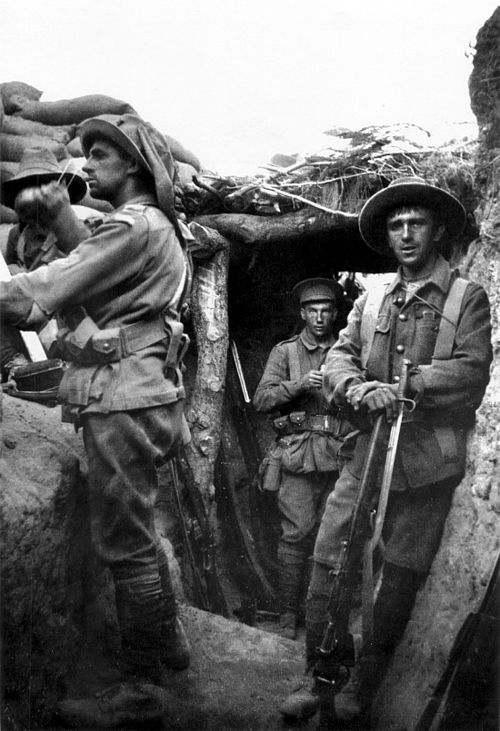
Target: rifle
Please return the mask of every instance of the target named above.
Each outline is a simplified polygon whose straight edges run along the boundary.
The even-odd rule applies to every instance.
[[[235,407],[239,400],[236,393],[236,385],[230,369],[228,371],[229,394],[233,405],[232,411],[237,432],[238,439],[249,478],[253,479],[258,472],[262,457],[261,449],[256,437],[257,429],[253,418],[254,414],[241,363],[236,342],[231,339],[230,344],[231,355],[241,394],[242,404]]]
[[[348,538],[344,541],[339,570],[335,573],[329,600],[330,620],[325,630],[321,644],[318,650],[318,658],[313,671],[316,680],[320,701],[320,729],[336,728],[335,696],[349,681],[351,668],[355,665],[355,655],[353,638],[349,631],[349,618],[353,592],[356,584],[364,548],[365,541],[369,539],[373,503],[378,490],[378,459],[383,450],[387,428],[384,414],[379,414],[376,419],[371,435],[364,464],[357,496],[351,517]],[[385,480],[390,488],[399,431],[406,400],[404,396],[408,380],[409,361],[404,361],[400,378],[398,390],[399,409],[398,417],[390,429],[396,438],[390,439],[391,451],[386,454]]]
[[[236,571],[240,576],[241,591],[244,595],[244,601],[255,604],[256,597],[267,606],[274,606],[276,602],[274,591],[266,570],[269,559],[264,550],[262,537],[263,523],[258,512],[256,479],[262,459],[262,454],[256,434],[259,427],[255,424],[254,413],[247,387],[236,343],[231,339],[230,350],[232,358],[228,365],[225,407],[227,411],[227,421],[234,426],[248,476],[248,502],[250,517],[250,527],[241,506],[242,500],[238,493],[238,487],[233,472],[227,468],[227,435],[223,432],[217,461],[215,478],[218,506],[225,514],[225,522],[232,546],[236,547],[238,558]]]
[[[484,716],[484,708],[490,699],[488,695],[491,691],[491,683],[486,676],[495,674],[493,668],[496,664],[496,678],[492,678],[495,688],[494,693],[498,694],[498,635],[500,572],[500,555],[497,560],[484,596],[477,612],[468,614],[456,637],[450,653],[447,665],[420,719],[415,727],[415,731],[427,731],[431,728],[447,693],[447,701],[443,717],[438,727],[443,729],[487,727]],[[480,716],[478,724],[474,723],[474,713]]]
[[[196,487],[185,455],[182,448],[178,455],[169,462],[175,499],[180,521],[183,539],[193,578],[194,591],[198,605],[204,610],[220,614],[225,617],[229,616],[229,612],[226,599],[219,578],[217,569],[215,544],[203,501]],[[179,474],[186,491],[191,514],[188,525],[185,516],[185,511],[182,504]]]

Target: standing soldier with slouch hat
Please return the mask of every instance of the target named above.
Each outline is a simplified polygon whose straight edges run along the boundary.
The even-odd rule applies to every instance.
[[[344,467],[334,491],[329,496],[314,548],[314,562],[307,600],[306,649],[308,670],[312,668],[328,622],[332,575],[338,572],[368,446],[372,418],[380,414],[391,424],[398,410],[398,382],[404,359],[410,362],[407,396],[417,405],[403,420],[385,520],[382,581],[374,609],[374,643],[375,671],[372,681],[357,689],[359,696],[342,693],[335,699],[339,717],[369,707],[374,688],[381,679],[409,618],[417,591],[427,575],[438,548],[454,489],[464,476],[466,439],[489,379],[489,368],[492,357],[490,315],[487,295],[480,285],[462,279],[440,253],[441,247],[463,231],[466,213],[457,198],[419,178],[400,178],[368,200],[359,217],[360,232],[367,244],[384,255],[392,253],[400,267],[388,287],[370,292],[356,300],[347,325],[328,354],[324,372],[324,393],[328,402],[349,409],[366,424],[357,440],[352,461]],[[317,681],[307,677],[301,688],[287,698],[281,709],[285,716],[296,718],[312,715],[319,705]]]
[[[157,463],[172,456],[185,436],[183,413],[184,390],[179,366],[185,341],[178,315],[191,278],[181,227],[174,214],[173,163],[165,140],[155,129],[133,114],[97,116],[82,123],[80,135],[87,160],[83,168],[92,197],[110,202],[115,209],[91,235],[83,235],[65,187],[54,181],[30,194],[45,225],[53,231],[68,256],[28,273],[21,273],[0,284],[1,319],[19,328],[33,329],[57,312],[66,325],[59,333],[60,354],[68,363],[58,395],[77,426],[82,426],[89,467],[88,479],[91,539],[96,556],[113,574],[123,656],[124,682],[95,697],[62,701],[59,708],[61,718],[72,725],[96,728],[131,723],[137,725],[162,717],[161,695],[158,686],[162,665],[181,670],[189,665],[189,649],[176,609],[166,556],[155,531],[153,510],[158,486]]]
[[[281,516],[281,535],[278,547],[280,616],[280,635],[291,639],[295,638],[300,599],[304,576],[327,495],[332,489],[338,475],[337,458],[342,436],[350,429],[330,411],[321,391],[322,377],[321,371],[328,351],[335,342],[334,328],[339,309],[343,309],[343,289],[335,280],[317,278],[300,281],[294,288],[293,293],[297,298],[305,327],[299,334],[276,345],[270,353],[263,375],[254,395],[253,403],[258,411],[274,414],[273,425],[277,434],[277,445],[263,464],[261,481],[264,490],[279,490],[278,497]]]

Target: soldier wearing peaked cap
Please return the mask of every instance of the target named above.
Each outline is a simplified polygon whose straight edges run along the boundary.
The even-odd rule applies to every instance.
[[[290,638],[295,637],[304,576],[326,497],[333,487],[338,472],[339,448],[343,445],[342,438],[351,428],[331,412],[321,393],[322,368],[328,351],[336,340],[334,329],[338,311],[343,308],[344,291],[334,279],[316,278],[299,282],[293,289],[305,325],[300,334],[275,346],[270,353],[263,375],[254,395],[253,402],[257,410],[274,415],[273,425],[277,434],[277,444],[261,466],[263,490],[279,490],[278,499],[281,516],[281,535],[278,548],[280,609],[280,635]]]
[[[54,181],[36,190],[35,200],[40,212],[70,254],[35,271],[19,274],[0,286],[2,320],[21,328],[35,328],[57,312],[66,326],[59,332],[60,354],[68,363],[58,395],[78,427],[82,426],[89,467],[88,481],[92,545],[97,558],[110,569],[114,579],[117,611],[122,643],[124,683],[97,697],[64,700],[59,707],[59,715],[72,726],[109,727],[121,724],[137,725],[160,718],[163,710],[156,687],[163,666],[184,670],[189,664],[189,645],[177,615],[166,555],[155,531],[153,509],[157,488],[157,462],[171,457],[186,436],[183,415],[184,390],[179,363],[186,343],[179,314],[190,283],[190,271],[184,243],[190,231],[177,221],[174,210],[173,165],[166,141],[153,127],[134,115],[106,115],[86,120],[79,131],[87,160],[83,168],[92,197],[110,202],[115,209],[91,235],[81,236],[66,187]]]
[[[407,396],[417,404],[413,412],[405,414],[399,438],[383,530],[384,547],[381,585],[374,608],[374,639],[370,654],[374,652],[375,670],[370,681],[337,695],[335,703],[339,715],[351,716],[363,706],[369,711],[371,698],[408,621],[417,591],[426,577],[440,542],[454,489],[464,475],[466,439],[489,379],[489,368],[492,357],[490,315],[487,295],[481,286],[460,277],[439,252],[444,244],[462,233],[466,218],[462,204],[451,194],[416,177],[397,179],[366,202],[359,216],[359,229],[366,243],[381,253],[393,255],[399,267],[387,285],[367,292],[355,302],[346,327],[326,357],[324,375],[324,395],[329,404],[338,405],[365,419],[365,426],[357,439],[352,460],[343,470],[328,499],[314,547],[314,560],[308,595],[306,626],[306,658],[309,671],[317,661],[316,650],[321,644],[328,623],[332,576],[338,572],[364,465],[373,417],[381,414],[391,424],[398,410],[398,383],[404,359],[410,362]],[[313,714],[318,706],[317,681],[307,675],[303,685],[282,704],[283,715],[297,718]]]

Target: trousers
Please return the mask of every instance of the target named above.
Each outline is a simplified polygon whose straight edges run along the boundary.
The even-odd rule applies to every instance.
[[[428,572],[440,543],[444,524],[449,511],[455,483],[442,483],[418,488],[391,491],[384,523],[383,537],[385,546],[385,560],[392,564],[422,573]],[[348,464],[343,469],[333,491],[328,497],[314,548],[314,560],[334,569],[338,568],[343,542],[347,539],[352,512],[359,486],[359,477],[353,475]]]
[[[128,674],[151,681],[157,680],[160,670],[162,626],[166,618],[175,614],[175,598],[172,590],[167,560],[155,529],[154,510],[158,489],[157,463],[173,456],[181,442],[182,401],[128,412],[94,413],[83,414],[83,435],[89,466],[88,481],[91,545],[99,561],[110,568],[114,579],[117,614],[121,634],[124,659]]]
[[[278,499],[278,504],[281,516],[282,540],[286,543],[300,543],[317,531],[328,495],[333,489],[337,475],[337,472],[313,472],[301,474],[295,474],[283,470],[281,477]]]

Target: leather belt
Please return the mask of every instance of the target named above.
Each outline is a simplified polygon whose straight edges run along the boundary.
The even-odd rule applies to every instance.
[[[309,415],[306,421],[308,429],[312,430],[325,431],[333,431],[336,424],[336,420],[334,418],[331,414],[326,414],[324,415]]]
[[[279,417],[273,420],[273,425],[276,431],[281,435],[289,434],[307,431],[319,431],[333,434],[338,432],[339,421],[337,417],[331,414],[309,414],[305,412],[293,412],[287,415]]]

